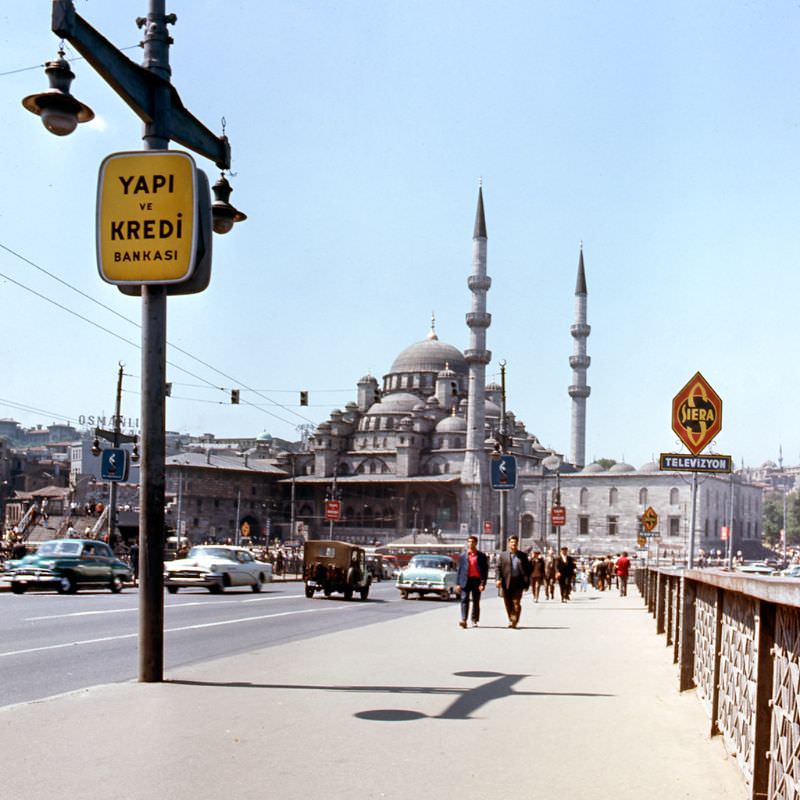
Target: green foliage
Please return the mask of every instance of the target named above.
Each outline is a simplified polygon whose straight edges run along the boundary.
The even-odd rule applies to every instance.
[[[762,524],[765,542],[777,546],[780,542],[780,531],[783,527],[784,522],[783,515],[783,492],[771,492],[764,497],[762,508]],[[787,509],[787,544],[791,545],[800,543],[800,492],[790,492],[786,497]]]
[[[599,458],[601,459],[596,459],[596,463],[602,466],[606,470],[617,463],[616,460],[608,458]]]

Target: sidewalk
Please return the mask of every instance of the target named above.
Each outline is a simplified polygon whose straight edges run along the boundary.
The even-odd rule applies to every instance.
[[[733,760],[726,756],[720,740],[707,738],[708,721],[693,693],[678,694],[676,669],[637,592],[619,599],[616,592],[575,594],[573,603],[525,601],[520,629],[507,630],[501,601],[488,589],[480,629],[459,629],[457,605],[430,602],[430,612],[170,671],[167,684],[115,684],[0,710],[0,788],[4,797],[136,800],[236,797],[284,800],[443,797],[465,800],[548,800],[559,797],[583,800],[613,795],[617,800],[745,800],[747,789]],[[359,613],[357,602],[345,613]]]

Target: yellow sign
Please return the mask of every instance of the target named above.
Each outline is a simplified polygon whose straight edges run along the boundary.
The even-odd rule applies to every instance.
[[[112,284],[169,284],[182,282],[191,277],[195,264],[197,237],[196,169],[192,157],[186,153],[175,151],[120,152],[107,156],[101,164],[98,182],[97,213],[97,248],[98,266],[102,279]]]
[[[655,528],[658,522],[658,515],[652,507],[648,507],[642,516],[642,525],[645,531],[652,532]]]

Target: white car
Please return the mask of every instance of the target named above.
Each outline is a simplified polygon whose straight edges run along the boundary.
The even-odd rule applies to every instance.
[[[206,588],[213,593],[220,593],[227,587],[250,586],[253,592],[260,592],[263,584],[272,581],[272,564],[257,561],[247,549],[239,547],[210,545],[192,547],[186,558],[164,563],[164,583],[168,591],[174,594],[182,587],[199,587]]]

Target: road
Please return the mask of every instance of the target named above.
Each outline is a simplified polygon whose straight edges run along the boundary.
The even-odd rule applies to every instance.
[[[115,596],[105,591],[83,591],[72,596],[52,593],[0,594],[0,707],[38,699],[95,685],[136,679],[138,672],[138,592],[130,588]],[[334,631],[362,626],[390,618],[441,608],[442,601],[433,599],[401,601],[392,581],[373,584],[368,601],[345,601],[340,597],[305,599],[301,582],[268,583],[260,594],[231,590],[216,596],[201,590],[183,590],[175,595],[165,594],[164,625],[165,678],[171,668],[269,647]]]

